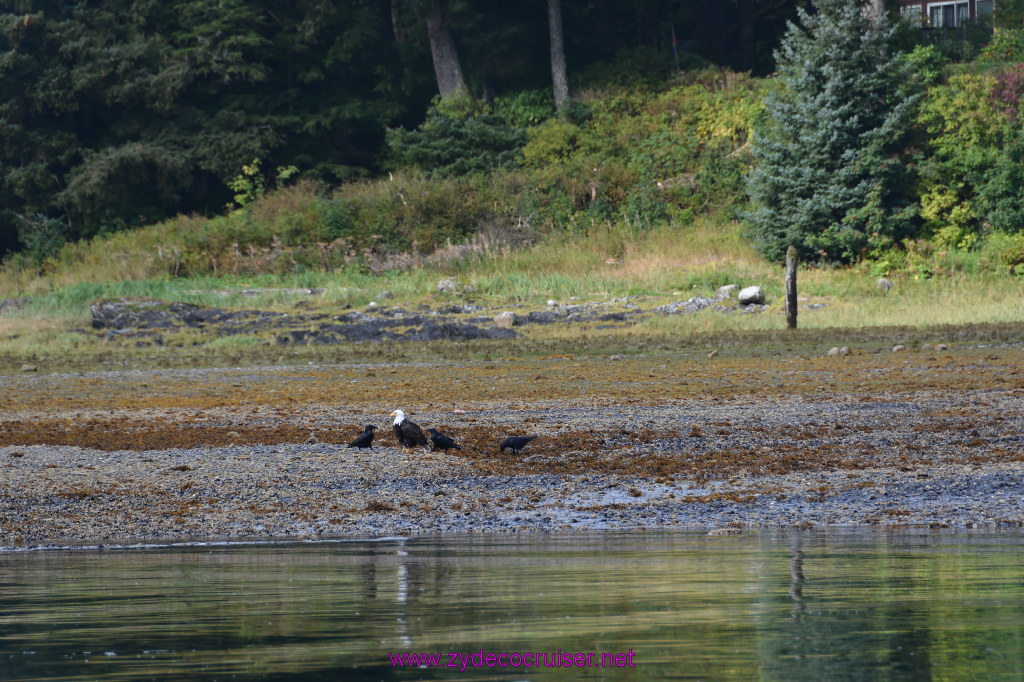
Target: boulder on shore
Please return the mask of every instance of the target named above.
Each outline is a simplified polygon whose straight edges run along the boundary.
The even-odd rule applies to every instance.
[[[741,290],[738,295],[738,301],[740,305],[744,306],[752,304],[763,304],[765,301],[765,294],[760,286],[750,286]]]

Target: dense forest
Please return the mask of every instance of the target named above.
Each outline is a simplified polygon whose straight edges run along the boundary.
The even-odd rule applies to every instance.
[[[841,0],[695,0],[487,3],[477,0],[377,0],[244,3],[240,0],[46,2],[0,1],[0,184],[0,250],[12,268],[46,273],[108,250],[111,235],[131,235],[121,250],[138,260],[135,276],[331,270],[352,265],[374,273],[476,241],[511,246],[535,243],[550,234],[587,233],[598,227],[628,232],[710,219],[721,233],[739,233],[771,262],[794,244],[804,260],[824,264],[871,262],[880,273],[902,268],[930,276],[944,266],[922,264],[939,254],[972,253],[980,266],[1024,272],[1024,0],[1000,0],[994,15],[952,29],[926,26],[878,0],[855,5]]]
[[[663,80],[670,71],[714,64],[762,75],[773,70],[772,51],[802,0],[629,0],[490,2],[479,0],[300,0],[293,2],[226,0],[97,0],[89,1],[5,0],[0,3],[0,171],[0,253],[21,249],[49,251],[54,245],[150,223],[181,213],[220,213],[261,164],[258,182],[275,183],[278,169],[329,185],[389,169],[384,137],[388,128],[415,128],[440,90],[461,87],[483,102],[530,90],[552,99],[552,33],[556,29],[566,91],[624,81],[637,86]]]

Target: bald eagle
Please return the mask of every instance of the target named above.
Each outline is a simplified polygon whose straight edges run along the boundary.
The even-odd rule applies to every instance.
[[[503,441],[500,446],[499,452],[503,452],[506,448],[510,449],[516,455],[520,454],[522,449],[525,448],[528,443],[538,436],[510,436]]]
[[[373,450],[372,446],[372,442],[374,435],[374,431],[377,427],[373,425],[367,425],[361,434],[346,447],[351,448],[357,448],[361,449],[366,448]]]
[[[439,449],[443,450],[447,454],[450,449],[461,450],[461,447],[455,443],[453,439],[445,435],[438,432],[435,428],[431,427],[428,430],[435,451]]]
[[[427,439],[418,425],[406,419],[405,414],[401,409],[397,409],[389,415],[395,418],[393,424],[394,431],[399,442],[403,447],[412,448],[420,446],[429,451],[429,445]]]

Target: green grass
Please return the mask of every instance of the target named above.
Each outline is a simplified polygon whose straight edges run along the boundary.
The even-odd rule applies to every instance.
[[[475,254],[457,260],[371,274],[358,267],[295,274],[146,279],[98,282],[40,278],[33,285],[29,304],[0,314],[0,356],[10,370],[41,358],[56,362],[92,364],[112,361],[160,365],[222,362],[455,359],[540,355],[548,353],[630,353],[669,349],[794,344],[813,352],[850,338],[867,338],[879,345],[912,337],[935,341],[949,340],[948,325],[976,327],[966,335],[981,338],[992,334],[986,325],[996,324],[999,338],[1008,338],[1024,316],[1024,284],[1019,278],[982,269],[926,278],[893,274],[894,289],[884,294],[867,268],[801,268],[797,285],[802,298],[825,307],[800,311],[798,334],[785,332],[783,268],[761,260],[739,237],[739,226],[707,219],[681,228],[663,226],[647,232],[617,234],[605,227],[593,235],[559,235],[534,246],[517,250]],[[762,285],[772,307],[762,314],[723,314],[711,311],[682,316],[650,315],[635,327],[610,329],[561,325],[524,327],[522,338],[507,342],[444,344],[379,343],[320,348],[283,348],[269,343],[272,336],[236,336],[209,340],[194,332],[160,346],[138,348],[108,342],[90,328],[89,304],[96,300],[123,297],[157,298],[225,308],[294,311],[304,301],[302,312],[338,313],[348,305],[359,310],[369,302],[412,309],[421,304],[437,309],[455,302],[478,302],[494,312],[504,306],[544,309],[547,300],[605,302],[621,308],[624,296],[645,310],[664,303],[710,294],[725,283]],[[463,293],[438,293],[437,281],[451,275],[471,287]],[[312,287],[324,289],[319,296],[293,291]],[[267,290],[247,296],[243,290]],[[388,290],[394,299],[380,298]],[[2,291],[4,299],[17,292]]]

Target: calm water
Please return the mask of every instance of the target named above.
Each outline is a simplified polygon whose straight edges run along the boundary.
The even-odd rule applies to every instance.
[[[187,679],[461,680],[680,679],[737,680],[1024,679],[1024,540],[1018,535],[764,533],[723,539],[683,533],[611,533],[573,536],[457,537],[370,542],[9,553],[0,555],[0,680]],[[617,668],[511,667],[488,666],[481,653],[547,653],[546,662],[567,662],[569,653],[620,654]],[[394,668],[389,653],[476,652],[479,668]]]

